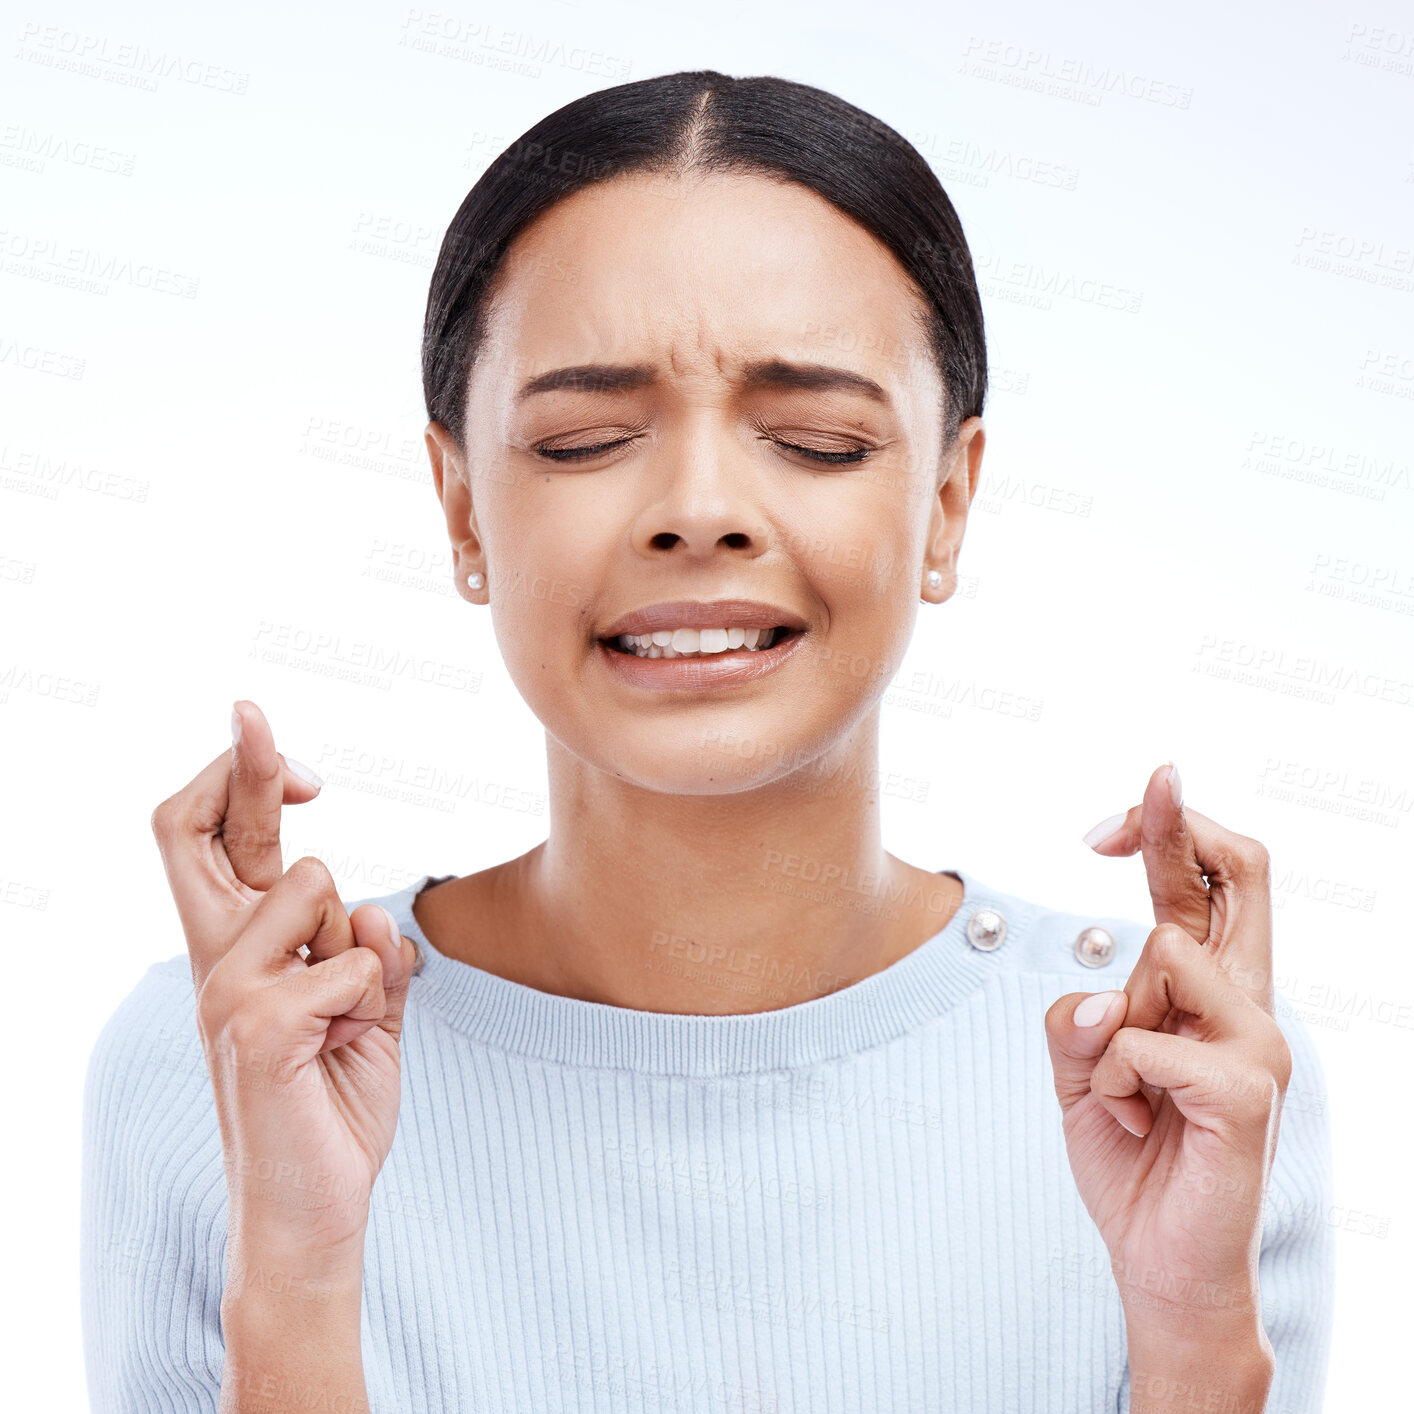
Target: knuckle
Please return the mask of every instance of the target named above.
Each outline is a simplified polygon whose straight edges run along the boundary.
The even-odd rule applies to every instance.
[[[1283,1089],[1277,1078],[1271,1071],[1261,1068],[1256,1068],[1244,1078],[1239,1097],[1247,1101],[1247,1113],[1255,1119],[1270,1114],[1281,1101]]]
[[[305,975],[324,988],[347,989],[350,985],[366,989],[375,976],[381,977],[381,964],[376,954],[366,947],[353,946],[319,963]]]
[[[302,983],[309,993],[325,1000],[360,1009],[369,1009],[381,995],[381,965],[376,955],[364,948],[355,946],[321,963],[307,974]]]
[[[198,1015],[202,1029],[211,1042],[213,1052],[234,1061],[269,1044],[273,1032],[278,1029],[275,988],[245,983],[226,973],[219,962],[208,976],[198,1001]]]
[[[1262,1063],[1253,1063],[1240,1057],[1219,1052],[1214,1059],[1203,1061],[1195,1070],[1191,1079],[1204,1090],[1205,1103],[1211,1112],[1236,1125],[1248,1125],[1270,1114],[1280,1099],[1282,1088],[1272,1070]]]
[[[1143,951],[1148,957],[1151,963],[1166,968],[1178,967],[1191,958],[1195,940],[1179,925],[1169,921],[1155,927],[1150,934]]]
[[[151,813],[149,823],[150,829],[158,844],[162,845],[177,832],[177,822],[178,810],[177,797],[172,796],[160,802]]]
[[[242,1006],[231,1014],[224,1028],[224,1039],[228,1050],[236,1056],[246,1054],[256,1047],[262,1026],[250,1006]]]
[[[210,1035],[218,1034],[227,1026],[234,1000],[230,997],[223,972],[218,964],[207,976],[201,986],[197,999],[196,1009],[198,1020],[204,1032]]]
[[[285,873],[285,877],[290,880],[291,886],[320,897],[327,897],[336,893],[334,878],[328,868],[317,856],[304,855],[292,863]]]
[[[248,1071],[253,1066],[279,1067],[278,1054],[283,1048],[279,1018],[266,1007],[247,1005],[234,1014],[225,1031],[220,1049],[229,1068]]]
[[[382,963],[377,954],[366,948],[360,947],[353,950],[367,956],[367,961],[362,963],[359,975],[365,995],[386,1005]]]
[[[1137,1027],[1125,1026],[1115,1033],[1102,1057],[1102,1061],[1106,1060],[1112,1065],[1117,1064],[1137,1069],[1144,1056],[1146,1032]]]
[[[1094,1094],[1102,1096],[1107,1094],[1119,1084],[1127,1067],[1127,1062],[1115,1049],[1113,1043],[1100,1057],[1090,1072],[1088,1089]]]
[[[1218,845],[1213,869],[1219,876],[1233,881],[1261,885],[1270,879],[1270,855],[1266,846],[1254,838],[1234,833]]]
[[[1271,1071],[1283,1095],[1289,1085],[1293,1070],[1293,1055],[1287,1038],[1273,1022],[1273,1030],[1275,1034],[1272,1039],[1269,1053],[1270,1059],[1269,1063]]]
[[[211,796],[201,794],[193,783],[163,800],[150,813],[149,826],[160,844],[164,844],[182,835],[197,835],[222,831],[224,822],[221,809]]]
[[[330,961],[340,963],[340,973],[355,983],[364,986],[376,978],[381,978],[381,962],[374,950],[361,946],[352,946]]]
[[[203,1036],[210,1036],[216,1034],[224,1020],[224,1013],[216,1004],[212,997],[209,979],[203,986],[197,999],[196,1016],[198,1027]]]
[[[280,843],[278,824],[260,819],[247,826],[228,817],[221,824],[221,836],[227,851],[258,851],[273,847],[278,850]]]
[[[1270,854],[1266,846],[1260,841],[1250,837],[1240,836],[1237,843],[1237,855],[1240,860],[1245,875],[1252,883],[1260,883],[1270,877]]]

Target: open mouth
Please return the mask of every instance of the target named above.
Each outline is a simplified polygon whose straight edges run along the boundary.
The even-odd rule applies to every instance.
[[[776,625],[766,629],[731,627],[716,629],[693,629],[659,630],[651,633],[619,635],[601,640],[610,649],[628,656],[649,659],[671,659],[675,658],[710,659],[726,655],[759,653],[778,647],[805,631]]]

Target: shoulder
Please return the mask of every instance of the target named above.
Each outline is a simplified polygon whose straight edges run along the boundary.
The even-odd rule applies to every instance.
[[[995,954],[1001,971],[1035,977],[1073,979],[1073,986],[1062,986],[1061,990],[1099,990],[1119,985],[1137,963],[1153,924],[1102,910],[1082,912],[1054,907],[1015,891],[1007,890],[968,872],[954,869],[964,880],[965,894],[957,915],[962,939],[970,947]]]
[[[181,1192],[184,1206],[212,1221],[224,1210],[225,1189],[213,1095],[196,1021],[192,979],[186,954],[153,963],[113,1011],[98,1034],[87,1063],[84,1091],[84,1168],[95,1180],[100,1172],[108,1187],[126,1186],[126,1204],[155,1204],[162,1193]]]
[[[103,1025],[88,1059],[83,1098],[80,1254],[84,1343],[90,1395],[93,1409],[166,1408],[175,1381],[180,1381],[186,1408],[215,1409],[224,1354],[219,1316],[227,1226],[225,1178],[214,1101],[195,1019],[192,980],[186,955],[151,965]]]
[[[109,1016],[97,1036],[88,1061],[87,1084],[91,1099],[115,1103],[133,1083],[141,1080],[140,1093],[128,1097],[138,1103],[155,1100],[158,1080],[163,1091],[197,1090],[196,1080],[206,1084],[206,1065],[196,1024],[192,975],[186,954],[152,963]]]
[[[1089,913],[1049,906],[1018,893],[1006,891],[963,871],[957,871],[964,879],[966,894],[958,915],[963,937],[970,942],[973,931],[985,948],[1000,927],[1002,937],[996,948],[1000,958],[1005,952],[1008,970],[1018,973],[1075,979],[1074,990],[1101,990],[1122,985],[1136,966],[1155,923],[1098,909]],[[1278,992],[1275,1003],[1275,1018],[1292,1049],[1293,1067],[1289,1098],[1295,1094],[1303,1110],[1324,1115],[1324,1078],[1316,1040],[1289,1001]]]
[[[1095,991],[1121,987],[1136,966],[1155,924],[1100,909],[1088,913],[1049,906],[1019,893],[1004,890],[957,869],[967,889],[957,916],[960,934],[969,946],[995,951],[1002,971],[1058,983],[1057,996],[1067,991]],[[1325,1117],[1325,1081],[1316,1040],[1289,1001],[1278,992],[1275,1003],[1275,1019],[1291,1047],[1293,1064],[1286,1111]]]

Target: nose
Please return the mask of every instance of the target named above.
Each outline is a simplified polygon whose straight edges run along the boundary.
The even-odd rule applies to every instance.
[[[646,559],[668,554],[705,562],[724,551],[748,558],[760,557],[770,546],[770,527],[758,501],[761,488],[749,460],[725,429],[698,428],[689,441],[665,437],[644,467],[645,484],[652,488],[632,527],[633,548]]]

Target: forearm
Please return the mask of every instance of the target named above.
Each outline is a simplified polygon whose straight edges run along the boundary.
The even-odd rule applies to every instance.
[[[227,1282],[222,1296],[221,1317],[226,1349],[219,1414],[287,1414],[316,1407],[347,1414],[370,1414],[363,1373],[360,1334],[362,1291],[362,1251],[336,1259],[237,1242],[228,1247]]]

